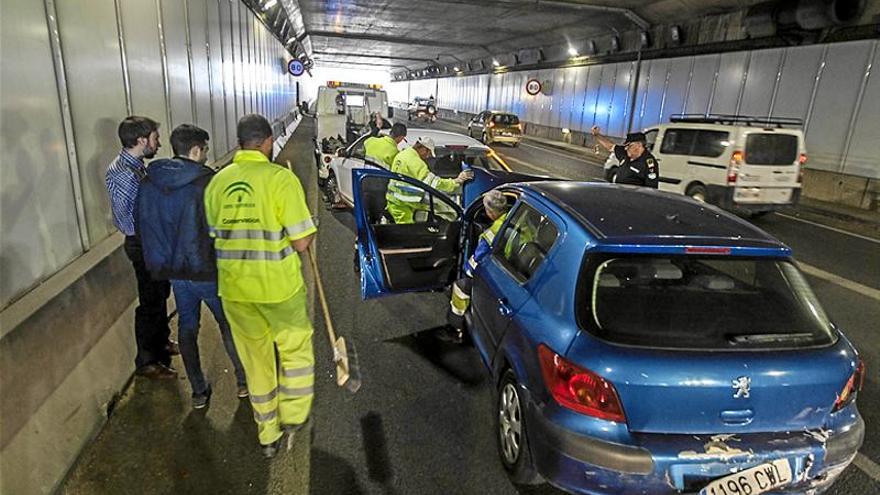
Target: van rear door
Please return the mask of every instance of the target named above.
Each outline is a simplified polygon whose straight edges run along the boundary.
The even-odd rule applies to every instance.
[[[800,187],[799,179],[801,158],[804,154],[802,134],[798,131],[774,129],[744,131],[742,156],[733,158],[740,158],[733,198],[734,202],[740,204],[789,204],[795,200],[794,190]]]

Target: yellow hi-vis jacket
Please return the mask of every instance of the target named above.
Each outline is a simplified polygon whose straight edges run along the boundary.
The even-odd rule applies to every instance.
[[[271,162],[258,150],[243,150],[236,153],[232,163],[214,176],[206,189],[204,198],[207,222],[214,241],[217,258],[219,295],[225,300],[258,303],[278,303],[288,299],[304,286],[301,270],[301,261],[291,242],[315,233],[317,229],[307,207],[303,189],[297,177],[289,170]]]
[[[452,179],[438,177],[430,171],[427,165],[414,148],[410,147],[398,153],[391,167],[391,171],[416,179],[442,192],[454,192],[457,187],[456,182]],[[390,180],[386,196],[387,209],[397,223],[413,223],[412,215],[414,210],[425,207],[421,204],[424,192],[422,189],[401,181]]]
[[[393,162],[399,151],[395,140],[389,136],[368,137],[364,143],[365,151],[365,155],[390,168],[393,164]]]

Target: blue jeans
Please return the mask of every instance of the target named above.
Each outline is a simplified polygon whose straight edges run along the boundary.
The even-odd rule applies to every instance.
[[[224,313],[216,282],[211,281],[172,280],[171,284],[176,302],[179,322],[178,329],[179,350],[194,394],[202,394],[207,390],[208,386],[201,368],[200,356],[197,342],[200,324],[201,302],[205,302],[218,324],[225,349],[232,362],[238,385],[246,385],[245,374],[234,344],[229,325]]]

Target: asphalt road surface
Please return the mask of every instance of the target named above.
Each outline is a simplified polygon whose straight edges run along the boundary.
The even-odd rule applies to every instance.
[[[336,331],[355,344],[364,386],[354,395],[336,386],[321,310],[313,296],[317,372],[311,448],[303,435],[293,450],[269,462],[260,459],[247,403],[234,399],[234,384],[211,317],[204,315],[202,332],[203,362],[216,391],[208,412],[195,414],[188,407],[188,386],[183,379],[169,385],[135,380],[104,430],[82,457],[60,492],[73,494],[117,493],[134,488],[141,493],[426,494],[561,494],[550,486],[522,487],[511,485],[497,457],[491,386],[474,349],[444,343],[434,337],[444,324],[448,299],[446,293],[412,294],[362,302],[352,260],[354,224],[351,213],[328,211],[318,197],[311,146],[314,121],[305,119],[278,159],[281,164],[290,159],[320,220],[317,248],[319,268]],[[866,442],[854,464],[845,472],[829,493],[859,495],[880,493],[880,339],[876,338],[880,319],[880,241],[848,234],[788,216],[770,215],[755,222],[791,246],[829,314],[855,343],[867,363],[868,379],[858,405],[868,424]],[[581,180],[601,179],[600,159],[524,143],[519,148],[495,147],[513,169]],[[461,132],[461,126],[439,122],[434,127]]]

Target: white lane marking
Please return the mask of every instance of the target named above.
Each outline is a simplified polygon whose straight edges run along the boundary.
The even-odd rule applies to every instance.
[[[533,164],[513,157],[508,155],[502,155],[499,153],[503,160],[512,162],[541,172],[553,178],[567,180],[577,180],[572,178],[552,172],[539,166]],[[598,177],[590,177],[591,181],[606,182],[604,178]]]
[[[601,168],[602,166],[601,162],[599,162],[599,158],[596,158],[596,161],[591,161],[588,156],[582,156],[580,157],[576,156],[578,152],[565,153],[549,148],[550,147],[538,146],[522,142],[521,145],[527,147],[540,150],[552,154],[574,160],[583,162],[596,167]]]
[[[876,481],[880,481],[880,465],[879,465],[861,453],[857,453],[853,461],[854,464],[865,473]]]
[[[780,213],[776,213],[778,216],[815,226],[842,234],[858,238],[871,242],[880,244],[880,239],[878,239],[854,233],[812,221]]]
[[[501,155],[503,160],[512,162],[538,171],[551,177],[559,178],[568,180],[572,180],[567,177],[565,177],[538,166],[510,156],[508,155]]]
[[[809,275],[831,282],[844,288],[876,300],[880,301],[880,290],[861,284],[825,271],[818,268],[802,262],[797,262],[803,272]]]

